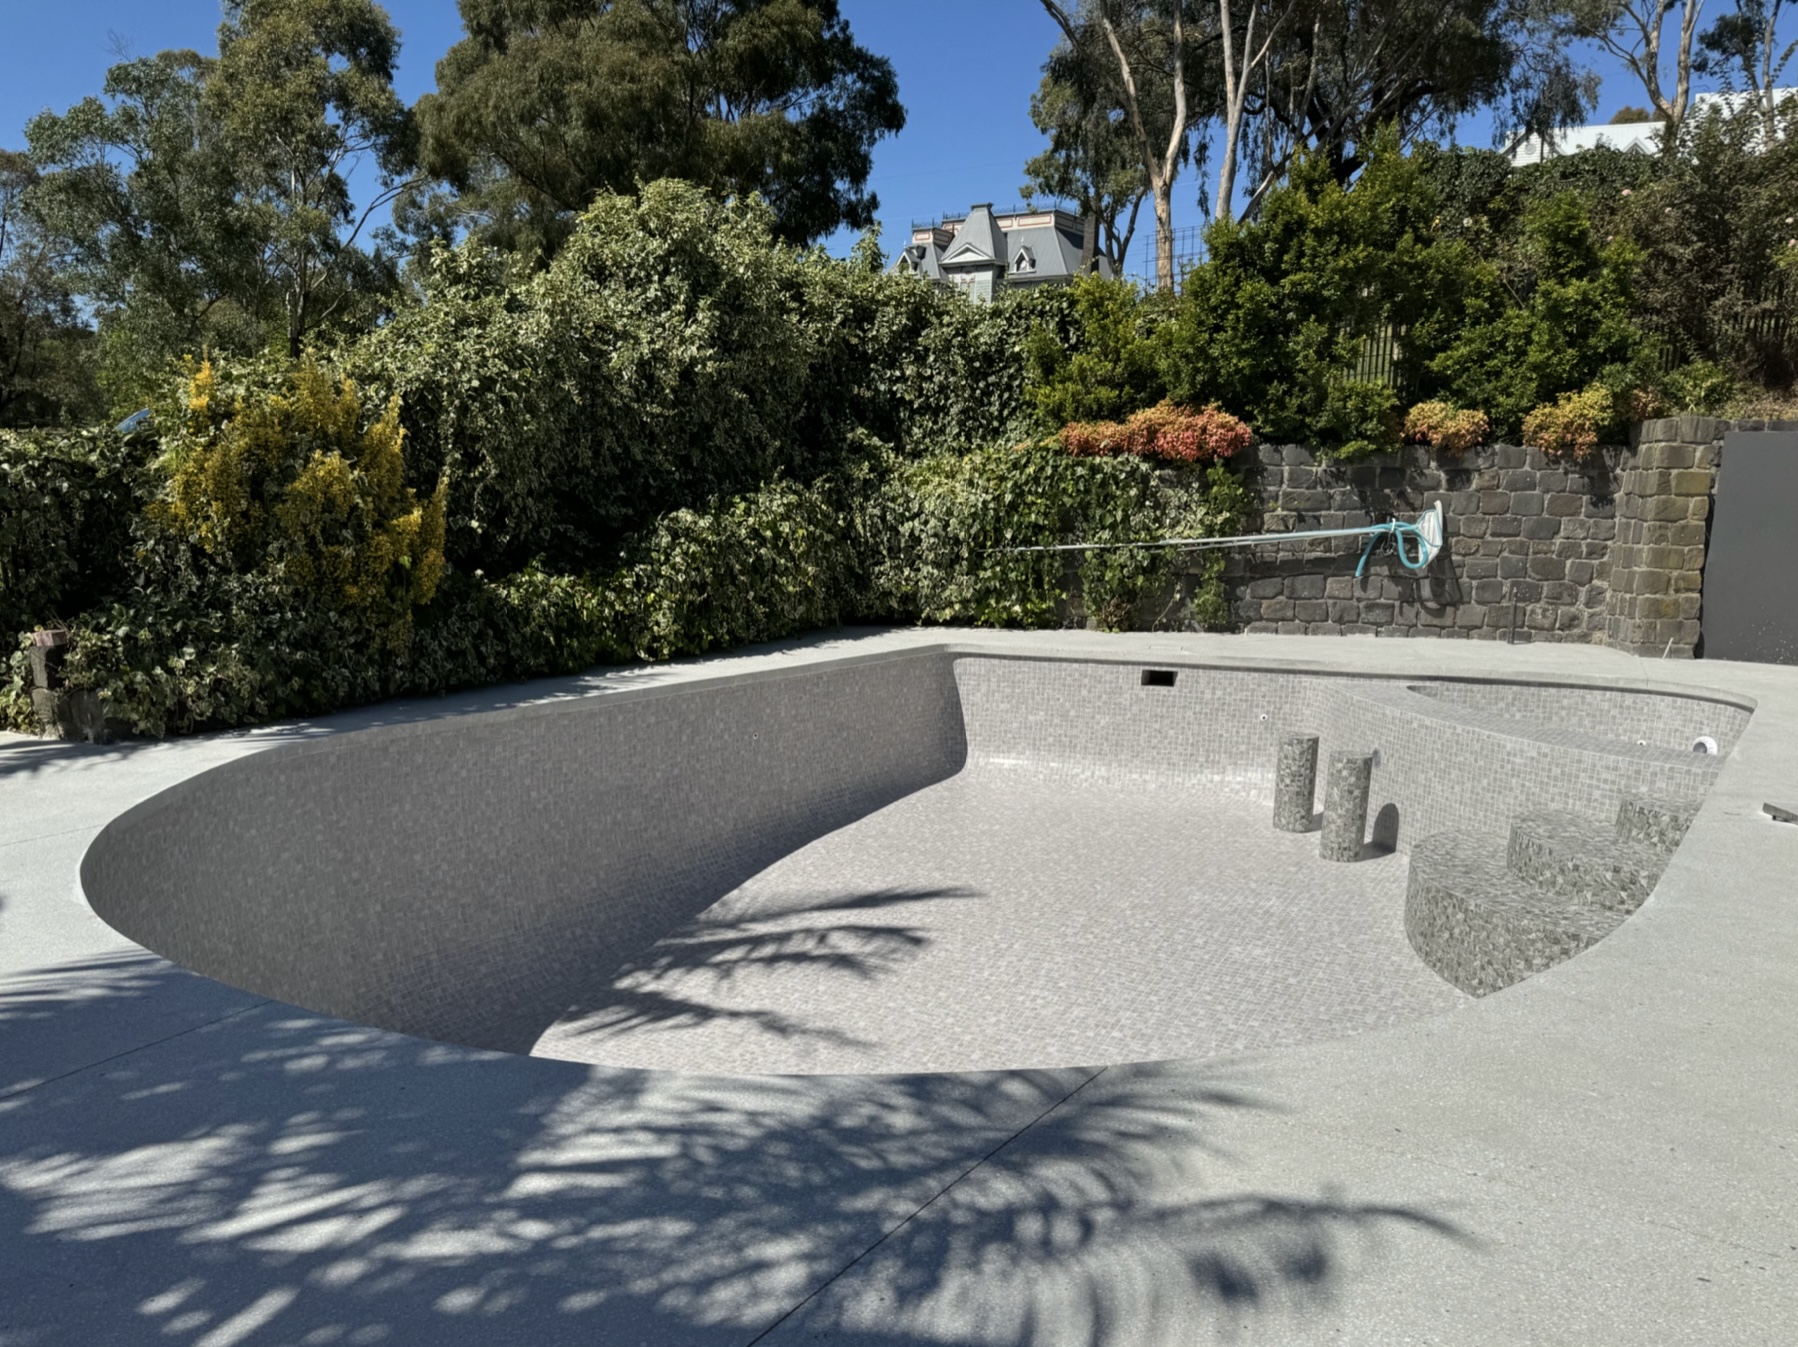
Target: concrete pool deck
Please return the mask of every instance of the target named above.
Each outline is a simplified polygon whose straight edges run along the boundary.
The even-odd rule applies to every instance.
[[[818,639],[782,649],[348,713],[302,727],[101,749],[9,738],[0,749],[0,1347],[151,1341],[226,1347],[240,1343],[926,1344],[1453,1343],[1790,1342],[1798,1305],[1798,831],[1767,820],[1761,802],[1798,804],[1798,669],[1639,660],[1603,649],[1427,641],[927,632]],[[682,1076],[472,1051],[351,1025],[241,993],[179,969],[113,933],[81,903],[75,877],[84,848],[114,815],[174,782],[272,743],[392,721],[948,641],[980,649],[1390,675],[1549,678],[1716,691],[1757,702],[1756,713],[1649,902],[1614,934],[1570,962],[1462,1009],[1351,1037],[1196,1061],[937,1076]]]

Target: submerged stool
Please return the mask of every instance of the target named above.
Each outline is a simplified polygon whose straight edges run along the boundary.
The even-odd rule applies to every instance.
[[[1329,761],[1320,850],[1322,858],[1329,861],[1350,862],[1361,860],[1366,829],[1373,762],[1371,754],[1348,751],[1332,753]]]
[[[1280,744],[1275,785],[1274,828],[1290,832],[1309,832],[1314,824],[1314,808],[1319,739],[1316,735],[1290,734],[1283,737]]]

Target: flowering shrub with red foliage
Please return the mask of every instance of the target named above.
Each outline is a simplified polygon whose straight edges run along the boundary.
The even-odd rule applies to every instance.
[[[1061,447],[1070,454],[1092,456],[1124,454],[1181,463],[1207,462],[1229,458],[1252,442],[1250,427],[1213,404],[1197,412],[1166,401],[1136,413],[1123,423],[1107,421],[1071,423],[1060,434]]]

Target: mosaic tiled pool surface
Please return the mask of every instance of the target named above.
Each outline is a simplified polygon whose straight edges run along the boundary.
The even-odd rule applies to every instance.
[[[1318,835],[1276,833],[1266,803],[1159,783],[1133,790],[973,767],[805,846],[766,869],[628,965],[540,1039],[536,1054],[613,1065],[715,1073],[870,1073],[1064,1066],[1222,1054],[1349,1034],[1453,1008],[1469,999],[1420,963],[1404,936],[1405,857],[1391,853],[1346,866],[1318,859]]]
[[[1407,941],[1407,862],[1413,845],[1451,830],[1502,861],[1515,819],[1551,811],[1582,838],[1637,797],[1694,810],[1723,760],[1677,747],[1702,733],[1732,744],[1748,712],[1716,701],[1637,691],[1453,686],[1282,670],[994,657],[930,651],[560,703],[287,745],[191,778],[113,819],[83,859],[82,886],[97,913],[146,947],[229,984],[326,1014],[448,1042],[611,1065],[726,1074],[894,1073],[1077,1066],[1234,1053],[1352,1034],[1461,1005],[1435,944]],[[1317,837],[1272,828],[1274,758],[1286,732],[1318,735],[1323,750],[1372,756],[1370,821],[1397,853],[1345,865],[1320,860]],[[1435,887],[1465,903],[1507,906],[1509,881],[1464,894],[1449,873]],[[1549,966],[1530,953],[1508,981]]]

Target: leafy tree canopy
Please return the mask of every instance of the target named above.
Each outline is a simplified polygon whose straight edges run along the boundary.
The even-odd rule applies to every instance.
[[[1025,163],[1025,197],[1039,194],[1075,202],[1092,230],[1083,262],[1102,255],[1110,262],[1114,275],[1122,275],[1125,258],[1149,184],[1134,133],[1114,93],[1116,66],[1111,53],[1090,40],[1078,44],[1062,43],[1049,55],[1040,87],[1031,99],[1032,122],[1050,138],[1048,147]]]
[[[1258,135],[1251,135],[1249,157],[1263,190],[1280,178],[1295,152],[1322,153],[1339,183],[1348,181],[1366,162],[1380,127],[1395,126],[1403,144],[1451,129],[1457,118],[1480,108],[1492,108],[1497,126],[1513,133],[1537,132],[1578,120],[1593,103],[1597,83],[1548,39],[1547,20],[1537,0],[1294,0],[1296,12],[1284,25],[1264,73]]]
[[[69,289],[92,303],[100,319],[103,381],[118,408],[141,405],[166,376],[169,359],[206,348],[247,354],[274,340],[295,354],[312,333],[364,322],[392,282],[391,264],[358,241],[363,224],[385,195],[354,216],[347,181],[358,159],[369,155],[390,187],[410,157],[409,119],[390,86],[398,39],[375,0],[238,0],[227,7],[218,58],[178,50],[120,63],[109,70],[102,95],[33,119],[26,130],[31,158],[44,175],[31,192],[32,213],[61,254]]]
[[[866,188],[873,144],[905,123],[891,64],[859,46],[833,0],[460,0],[467,36],[438,63],[438,92],[419,101],[424,166],[453,190],[412,205],[411,228],[446,233],[470,223],[489,241],[540,260],[553,255],[597,192],[634,190],[637,183],[675,176],[730,195],[761,194],[773,211],[777,236],[791,242],[810,242],[843,225],[866,228],[879,203]]]
[[[164,380],[168,355],[202,347],[245,352],[260,347],[269,298],[256,243],[237,207],[233,175],[218,129],[200,111],[201,91],[216,62],[191,51],[170,51],[117,64],[108,71],[102,95],[87,97],[61,115],[45,112],[26,125],[31,158],[44,172],[31,191],[31,210],[61,252],[64,277],[73,292],[91,301],[99,315],[103,353],[101,378],[116,406],[143,404]]]
[[[203,111],[217,123],[238,184],[238,202],[270,283],[279,293],[289,356],[297,358],[307,334],[353,305],[357,297],[391,287],[388,259],[361,250],[356,243],[372,213],[393,201],[410,168],[414,147],[410,115],[391,86],[399,39],[385,11],[372,0],[231,0],[219,36],[221,57],[204,94]],[[381,188],[358,214],[350,195],[347,176],[364,156],[373,160]]]
[[[96,410],[90,372],[91,334],[82,323],[72,297],[59,272],[57,257],[26,210],[26,197],[39,176],[26,155],[0,149],[0,426],[42,425],[77,419]]]

